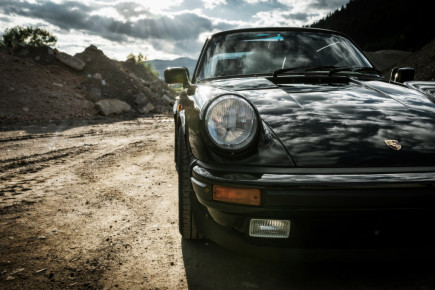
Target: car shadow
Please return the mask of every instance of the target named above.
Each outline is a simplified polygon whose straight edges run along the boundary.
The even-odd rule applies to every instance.
[[[273,261],[239,254],[221,247],[207,240],[193,241],[181,240],[182,249],[187,281],[189,289],[280,289],[435,289],[435,263],[422,262],[317,262],[306,263],[302,262]]]

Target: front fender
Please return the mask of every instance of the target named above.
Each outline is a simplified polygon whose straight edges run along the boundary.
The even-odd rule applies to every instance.
[[[204,126],[202,118],[208,105],[214,98],[226,93],[235,94],[228,91],[206,87],[199,87],[193,95],[184,94],[180,99],[180,103],[183,107],[183,110],[179,112],[179,118],[180,126],[182,126],[184,135],[188,141],[187,147],[190,148],[190,152],[195,159],[214,164],[231,164],[246,165],[271,166],[294,167],[294,162],[286,150],[270,128],[260,119],[260,124],[261,131],[258,135],[258,141],[254,147],[247,152],[234,153],[234,154],[216,151],[210,146],[208,137],[204,135]]]

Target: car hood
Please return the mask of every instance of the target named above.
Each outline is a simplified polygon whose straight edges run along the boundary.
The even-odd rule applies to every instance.
[[[236,91],[251,101],[256,107],[261,117],[279,139],[298,167],[362,167],[417,166],[433,166],[435,161],[435,104],[422,93],[402,86],[380,81],[360,81],[351,79],[348,83],[332,85],[328,84],[293,84],[277,86],[263,78],[256,78],[217,82],[213,85],[222,89]],[[401,145],[390,148],[387,144],[388,140],[395,140]]]

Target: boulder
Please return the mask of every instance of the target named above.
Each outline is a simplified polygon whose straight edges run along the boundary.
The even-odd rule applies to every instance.
[[[135,102],[138,105],[142,105],[146,104],[149,100],[148,99],[145,95],[146,94],[140,93],[136,95]]]
[[[139,109],[139,112],[142,113],[148,113],[154,109],[155,108],[153,104],[152,103],[148,103],[147,105]]]
[[[162,98],[163,100],[167,102],[167,103],[172,105],[173,103],[174,105],[174,100],[170,98],[170,97],[165,94],[162,96]]]
[[[80,59],[80,58],[72,56],[68,54],[55,50],[56,59],[67,66],[79,71],[82,71],[86,65],[85,62]]]
[[[119,114],[125,112],[127,112],[131,110],[131,106],[128,104],[118,99],[104,99],[97,102],[96,103],[96,107],[97,109],[100,113],[101,114],[105,116],[112,114]]]
[[[102,99],[102,93],[100,88],[96,87],[91,87],[88,94],[89,100],[94,101],[92,102],[96,102]]]
[[[94,79],[99,80],[103,80],[103,78],[101,74],[99,73],[95,73],[93,76]]]

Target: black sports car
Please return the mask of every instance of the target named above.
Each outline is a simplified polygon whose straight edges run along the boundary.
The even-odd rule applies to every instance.
[[[386,80],[349,38],[339,32],[304,28],[264,28],[227,31],[215,34],[206,41],[191,79],[187,68],[172,68],[165,71],[166,83],[182,83],[184,88],[174,107],[175,129],[175,158],[179,179],[179,228],[184,239],[208,238],[219,244],[246,252],[269,256],[304,258],[316,257],[318,253],[331,257],[337,254],[373,256],[391,256],[430,251],[435,244],[433,229],[435,222],[435,99],[433,95],[435,82],[412,82],[414,69],[402,68],[393,70],[391,80]]]

